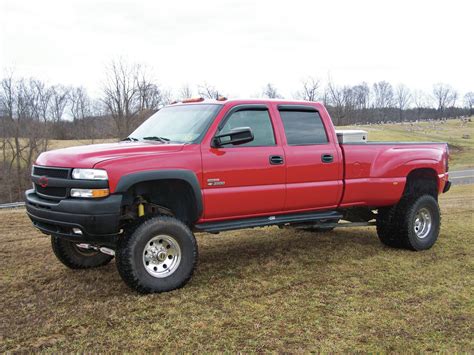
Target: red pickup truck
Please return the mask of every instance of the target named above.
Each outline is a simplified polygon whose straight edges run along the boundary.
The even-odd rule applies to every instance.
[[[106,264],[115,256],[119,273],[127,285],[142,293],[169,291],[181,287],[190,279],[198,259],[198,249],[193,232],[215,233],[236,229],[277,225],[317,231],[326,231],[338,226],[376,225],[378,235],[383,244],[393,247],[420,250],[428,249],[436,242],[440,227],[438,194],[448,191],[448,146],[444,143],[368,143],[364,134],[359,137],[344,131],[337,133],[324,106],[314,102],[278,100],[214,100],[192,99],[166,106],[152,116],[122,142],[75,147],[46,152],[40,155],[32,169],[33,189],[26,191],[27,213],[36,227],[51,238],[53,252],[61,262],[72,269],[97,267]]]

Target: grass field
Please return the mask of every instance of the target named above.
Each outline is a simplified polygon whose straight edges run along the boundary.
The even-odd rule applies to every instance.
[[[401,352],[438,351],[459,351],[474,352],[474,246],[474,186],[453,186],[449,193],[441,197],[443,224],[439,241],[431,250],[418,253],[387,248],[380,244],[373,228],[337,230],[325,234],[279,229],[275,227],[224,233],[217,235],[198,234],[200,261],[194,277],[185,288],[166,294],[139,296],[128,289],[120,279],[113,262],[106,267],[87,271],[70,271],[58,262],[51,252],[49,239],[33,229],[23,210],[0,212],[1,292],[0,351],[97,352],[116,351],[165,352],[188,351],[299,352],[316,351],[332,352],[367,351]]]
[[[424,141],[445,142],[449,143],[451,156],[450,167],[454,170],[458,170],[466,168],[474,168],[474,117],[471,117],[471,123],[467,120],[456,119],[444,121],[437,121],[410,123],[385,124],[358,126],[337,127],[337,129],[363,129],[368,131],[369,141]],[[462,138],[467,134],[470,138]]]

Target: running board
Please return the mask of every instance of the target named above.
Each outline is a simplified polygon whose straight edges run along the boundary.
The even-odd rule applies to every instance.
[[[336,211],[327,211],[325,212],[317,212],[293,214],[279,215],[232,220],[213,222],[208,222],[197,224],[194,227],[197,232],[206,232],[215,233],[223,231],[235,230],[239,229],[259,227],[275,225],[283,225],[289,223],[295,223],[316,222],[324,220],[342,219],[343,215]]]

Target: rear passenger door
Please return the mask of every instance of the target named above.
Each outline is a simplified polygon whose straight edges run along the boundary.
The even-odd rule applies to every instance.
[[[267,105],[241,105],[231,108],[223,118],[213,136],[241,127],[250,127],[254,135],[254,140],[242,145],[228,145],[215,148],[206,143],[202,148],[202,157],[204,184],[205,219],[216,219],[230,217],[243,217],[282,211],[284,206],[285,192],[285,173],[284,154],[281,142],[275,133],[273,119]]]
[[[322,209],[330,209],[337,206],[342,193],[342,160],[335,142],[330,142],[327,133],[327,129],[324,125],[319,113],[313,106],[287,105],[279,105],[278,110],[283,126],[285,135],[284,149],[286,158],[287,176],[286,181],[287,185],[285,207],[287,211]]]

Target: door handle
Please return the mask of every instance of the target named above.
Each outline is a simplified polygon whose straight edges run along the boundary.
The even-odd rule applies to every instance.
[[[321,161],[324,163],[329,163],[333,162],[334,158],[332,154],[322,154],[321,157]]]
[[[269,161],[271,165],[280,165],[284,163],[284,160],[282,156],[277,155],[273,155],[269,157]]]

